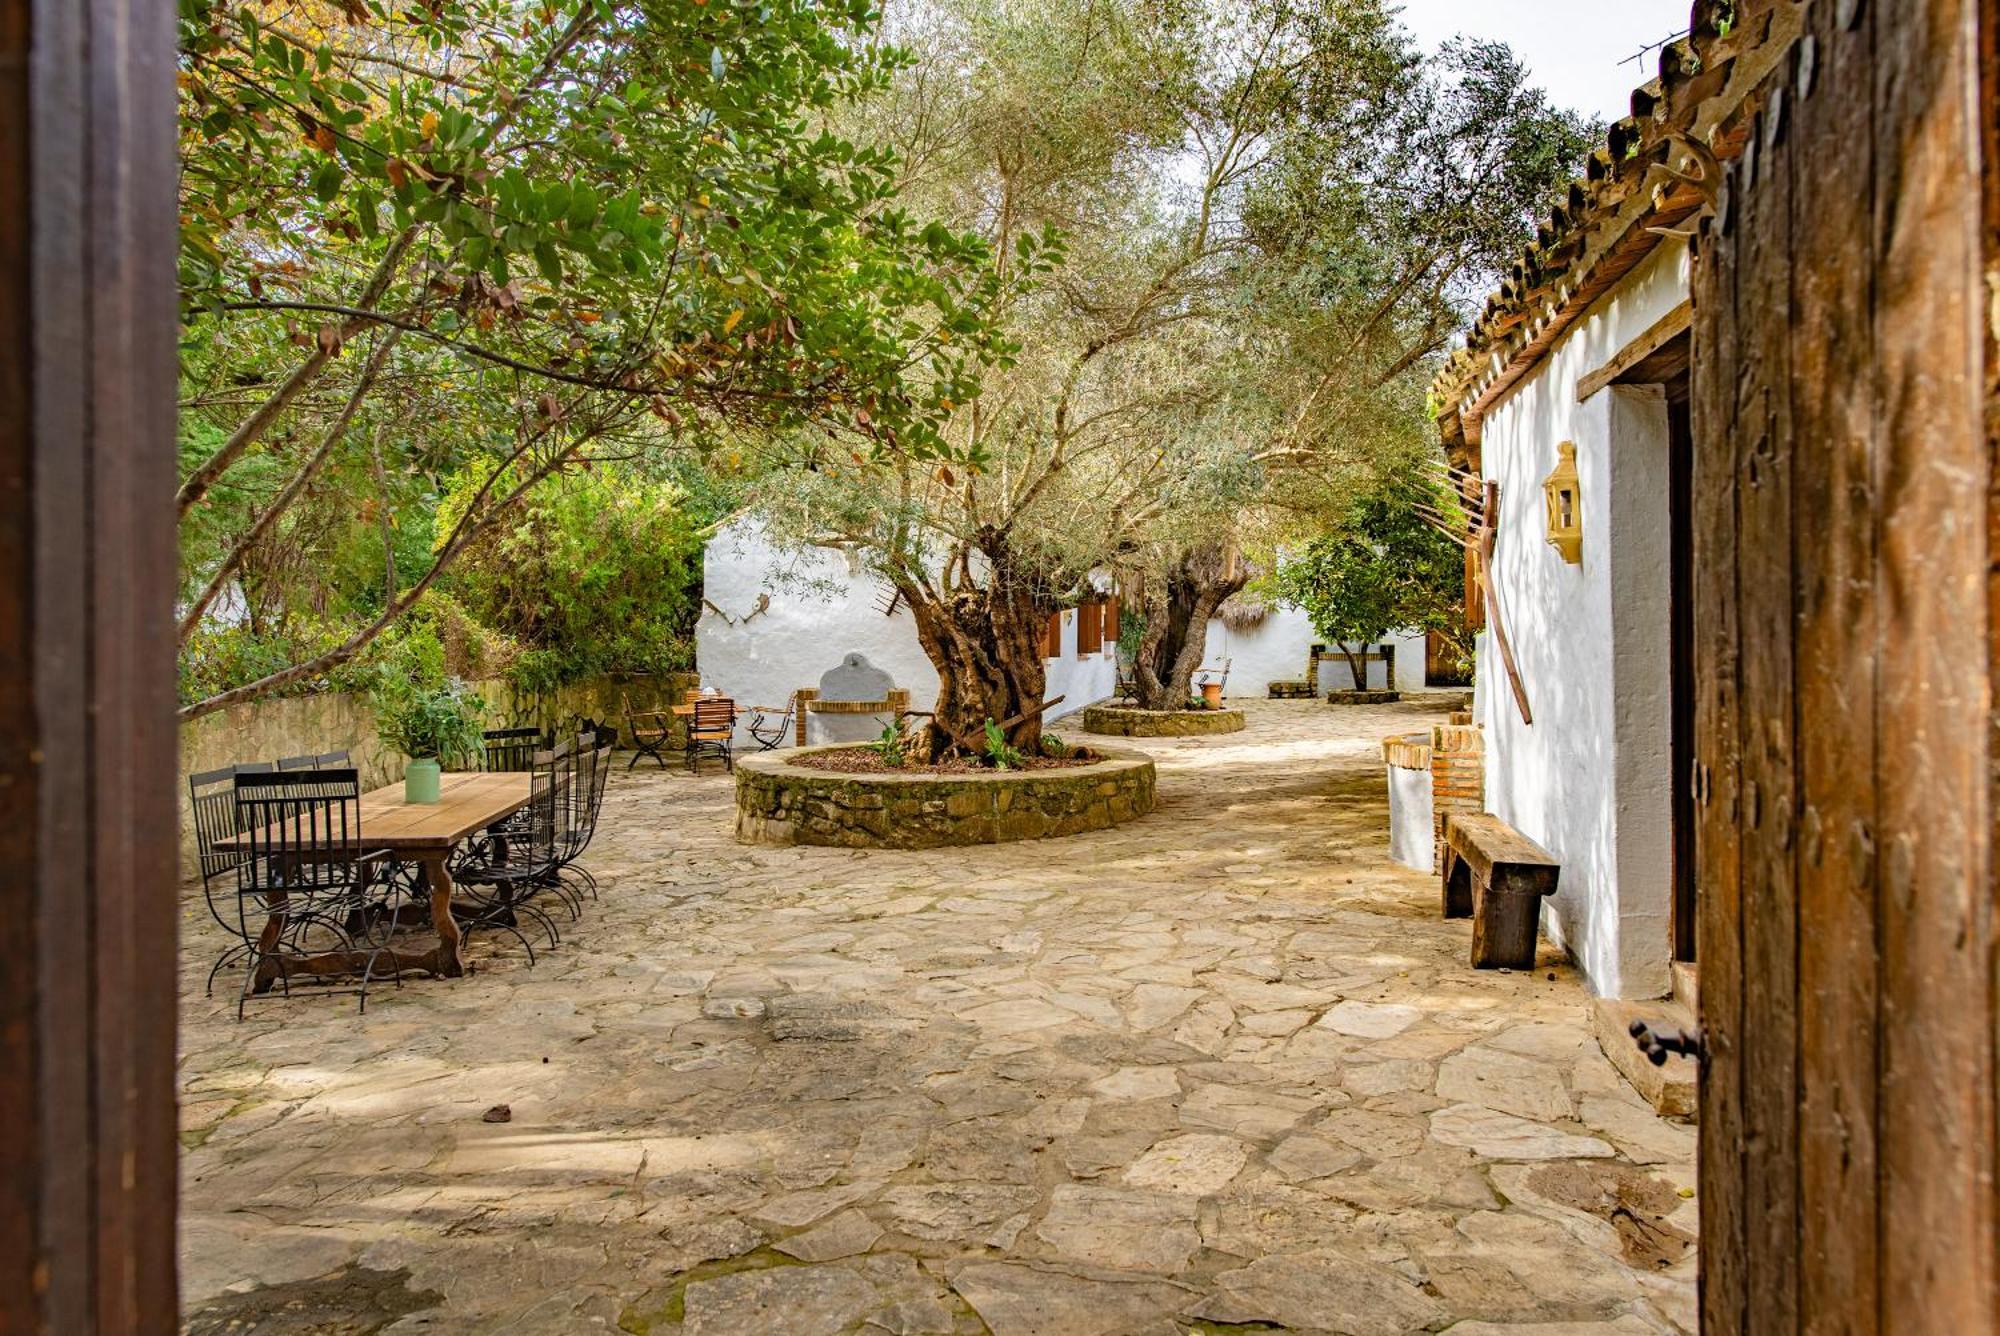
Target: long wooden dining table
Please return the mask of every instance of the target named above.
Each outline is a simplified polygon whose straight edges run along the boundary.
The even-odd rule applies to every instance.
[[[259,968],[252,992],[265,993],[286,969],[319,976],[354,973],[386,966],[396,972],[411,968],[450,978],[465,974],[461,932],[452,909],[454,886],[447,863],[461,842],[495,825],[528,804],[531,796],[532,776],[524,772],[453,772],[441,776],[439,802],[417,804],[406,801],[402,782],[384,786],[360,796],[356,851],[385,852],[419,867],[429,902],[430,921],[439,941],[433,949],[421,952],[355,949],[326,952],[279,964],[269,957]],[[283,931],[285,910],[282,895],[272,895],[270,915],[259,941],[260,951],[270,951]],[[249,837],[239,834],[216,842],[218,853],[240,853],[249,851]]]

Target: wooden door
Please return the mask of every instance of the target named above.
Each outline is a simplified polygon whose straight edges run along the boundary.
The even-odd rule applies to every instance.
[[[174,1221],[177,1151],[173,1090],[177,971],[174,662],[174,9],[153,0],[0,0],[0,393],[0,889],[0,1333],[165,1333],[178,1329]]]
[[[1989,575],[1993,438],[1983,418],[1993,335],[1981,290],[1991,256],[1994,0],[1916,0],[1896,5],[1840,0],[1810,6],[1805,37],[1762,92],[1748,144],[1700,241],[1694,288],[1693,483],[1696,691],[1695,770],[1702,1021],[1707,1052],[1701,1102],[1702,1315],[1707,1332],[1990,1332],[2000,1329],[1996,1295],[1993,698],[1996,586]],[[1981,152],[1990,211],[1982,231]]]

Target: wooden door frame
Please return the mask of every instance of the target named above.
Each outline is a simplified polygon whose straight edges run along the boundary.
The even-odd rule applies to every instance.
[[[174,1224],[177,1144],[173,1094],[177,967],[173,590],[175,449],[175,10],[155,0],[0,0],[0,249],[0,603],[0,867],[7,893],[0,917],[0,1333],[170,1332],[178,1327]]]
[[[2000,1331],[2000,1110],[1996,1110],[1996,803],[1994,705],[2000,681],[2000,584],[1988,560],[1996,544],[1995,338],[1982,281],[1996,254],[1995,0],[1914,0],[1902,6],[1813,4],[1806,33],[1753,98],[1742,148],[1701,231],[1694,284],[1698,843],[1703,1061],[1700,1131],[1702,1329],[1707,1333]]]
[[[1675,962],[1694,963],[1698,956],[1698,878],[1696,874],[1694,777],[1696,645],[1693,608],[1694,597],[1692,496],[1693,450],[1688,377],[1685,373],[1668,388],[1668,406],[1670,565],[1670,835],[1672,847],[1671,926],[1671,957]]]

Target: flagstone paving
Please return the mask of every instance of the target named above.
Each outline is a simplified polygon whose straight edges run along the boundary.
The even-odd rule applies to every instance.
[[[190,1331],[829,1333],[1160,1336],[1246,1325],[1310,1332],[1643,1333],[1694,1327],[1693,1129],[1658,1118],[1623,1085],[1590,1038],[1585,990],[1551,952],[1535,972],[1472,972],[1466,924],[1440,920],[1432,880],[1388,863],[1379,737],[1436,720],[1433,707],[1251,702],[1247,732],[1214,739],[1136,741],[1158,757],[1160,809],[1137,824],[1076,838],[930,853],[748,848],[732,842],[729,781],[643,771],[615,775],[593,858],[603,895],[538,964],[482,941],[474,977],[380,989],[363,1017],[339,995],[252,1004],[248,1021],[199,989],[219,941],[191,901],[184,971],[182,1277]]]

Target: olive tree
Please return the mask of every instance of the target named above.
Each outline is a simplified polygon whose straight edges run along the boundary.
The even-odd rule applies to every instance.
[[[221,602],[323,607],[330,539],[384,518],[384,587],[303,655],[185,705],[192,716],[323,674],[361,652],[540,484],[591,457],[644,455],[738,431],[838,433],[868,450],[914,459],[950,456],[942,425],[1005,344],[992,317],[1001,286],[985,238],[917,218],[897,204],[893,155],[841,132],[833,122],[887,87],[908,57],[878,40],[869,0],[770,0],[760,5],[588,0],[437,0],[407,7],[374,0],[183,1],[180,8],[181,300],[183,319],[183,649],[212,629]],[[398,519],[416,521],[464,476],[475,480],[414,571],[398,566]]]

